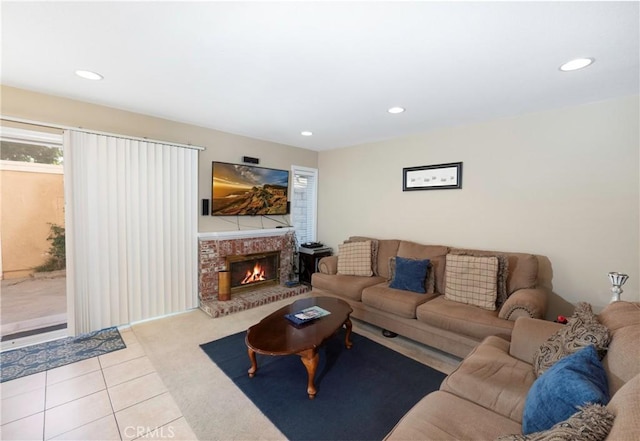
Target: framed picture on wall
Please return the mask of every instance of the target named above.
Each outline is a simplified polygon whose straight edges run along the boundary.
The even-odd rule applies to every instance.
[[[448,189],[462,189],[462,162],[455,163],[450,163],[424,166],[410,167],[403,168],[403,191],[427,190]]]

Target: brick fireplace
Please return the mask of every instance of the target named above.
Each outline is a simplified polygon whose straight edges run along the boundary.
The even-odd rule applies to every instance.
[[[293,228],[205,233],[199,233],[199,292],[200,308],[213,317],[224,315],[306,292],[309,288],[302,286],[288,287],[283,284],[291,279],[295,246]],[[260,283],[234,290],[232,281],[231,301],[218,301],[218,272],[229,270],[234,261],[245,261],[252,258],[262,259],[269,255],[277,257],[277,273],[268,284]],[[248,269],[245,265],[241,270],[246,274]]]

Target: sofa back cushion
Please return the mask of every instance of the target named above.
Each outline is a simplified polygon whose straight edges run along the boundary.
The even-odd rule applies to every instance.
[[[537,286],[538,278],[538,260],[535,255],[523,253],[507,253],[509,260],[509,274],[507,280],[507,290],[509,294],[521,289],[533,288]]]
[[[613,396],[607,407],[615,416],[614,424],[607,439],[611,441],[637,441],[640,428],[640,401],[638,398],[640,395],[640,374],[638,374],[622,386]]]
[[[444,285],[445,259],[450,247],[434,245],[424,245],[409,241],[402,240],[399,244],[397,251],[397,256],[413,259],[429,259],[432,266],[431,270],[434,272],[435,276],[436,291],[439,293],[444,293],[445,286]]]
[[[612,395],[627,382],[640,374],[640,332],[640,303],[626,302],[621,301],[610,304],[598,315],[598,319],[609,328],[612,338],[606,355],[603,360],[609,383],[609,387]]]
[[[601,323],[603,323],[614,335],[617,330],[629,326],[640,325],[640,302],[617,301],[610,304],[598,314],[598,318]]]

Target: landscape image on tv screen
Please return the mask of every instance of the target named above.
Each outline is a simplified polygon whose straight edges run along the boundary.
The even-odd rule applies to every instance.
[[[285,170],[279,170],[247,165],[240,165],[213,161],[212,166],[212,215],[282,215],[287,214],[287,201],[289,172]]]

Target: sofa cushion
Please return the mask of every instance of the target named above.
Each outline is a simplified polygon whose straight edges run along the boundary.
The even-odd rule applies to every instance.
[[[313,287],[333,293],[355,301],[361,301],[362,295],[362,289],[385,281],[384,277],[378,277],[374,276],[370,277],[339,275],[341,274],[331,275],[317,272],[312,275],[312,283]]]
[[[523,417],[523,433],[528,434],[548,429],[573,415],[578,407],[590,403],[606,405],[609,400],[609,394],[606,374],[594,346],[589,346],[561,359],[535,381],[527,395]]]
[[[495,257],[498,259],[497,288],[496,307],[498,308],[505,302],[508,297],[507,284],[507,280],[509,272],[508,264],[509,264],[508,256],[505,254],[482,251],[463,249],[452,249],[449,254],[460,255],[465,255],[479,257]]]
[[[526,397],[528,391],[535,380],[530,364],[509,356],[509,342],[502,338],[491,336],[483,341],[442,383],[441,389],[484,407],[512,420],[520,422],[522,417]]]
[[[598,316],[599,321],[608,328],[613,335],[603,362],[608,375],[610,391],[613,395],[622,385],[636,376],[640,373],[640,333],[640,303],[619,301],[608,305]]]
[[[613,336],[606,355],[602,361],[607,373],[610,391],[613,394],[628,381],[640,373],[640,324],[633,326],[627,326],[616,331]]]
[[[637,441],[640,437],[640,399],[640,373],[627,382],[613,395],[607,407],[615,416],[615,420],[614,425],[609,435],[608,439],[614,441]]]
[[[587,346],[595,345],[601,359],[604,355],[610,342],[610,335],[608,329],[598,321],[596,317],[593,313],[589,304],[581,301],[576,307],[576,310],[565,326],[550,337],[538,350],[534,355],[533,366],[534,373],[539,376],[561,359],[566,356],[574,353]]]
[[[480,257],[448,254],[446,258],[445,279],[445,298],[454,301],[480,307],[492,311],[496,310],[497,285],[498,260],[495,256],[489,257]]]
[[[371,254],[371,241],[362,241],[360,242],[351,242],[338,245],[339,250],[338,257],[338,274],[344,275],[363,276],[373,276]]]
[[[498,318],[498,311],[491,311],[482,309],[474,306],[456,302],[445,299],[443,295],[419,306],[416,310],[416,315],[418,320],[433,326],[467,336],[481,341],[486,337],[492,335],[504,336],[509,337],[513,328],[515,322]]]
[[[500,436],[495,441],[558,441],[560,440],[601,441],[605,440],[613,425],[615,416],[605,407],[597,404],[590,404],[585,406],[580,407],[578,411],[566,420],[558,423],[548,430],[533,433],[529,435],[523,435],[519,434]]]
[[[430,269],[430,263],[429,259],[410,259],[397,256],[397,257],[390,259],[390,270],[393,270],[393,276],[389,286],[396,289],[412,291],[418,293],[427,293],[427,283],[428,273]]]
[[[409,291],[391,288],[387,282],[365,288],[362,293],[362,303],[368,306],[399,316],[405,318],[412,319],[416,319],[416,308],[420,305],[435,297],[438,294],[422,294]]]
[[[520,317],[516,319],[511,336],[510,355],[521,360],[531,364],[535,353],[544,342],[555,332],[561,329],[564,325],[558,323],[540,319],[535,319],[528,317]]]
[[[465,440],[492,440],[501,434],[519,432],[521,427],[518,423],[478,405],[449,393],[442,391],[436,391],[428,395],[416,404],[400,421],[392,431],[385,439],[385,441],[398,440],[436,440],[440,441]]]
[[[539,263],[538,259],[535,255],[524,253],[506,253],[509,260],[509,273],[507,279],[507,290],[509,295],[520,289],[525,289],[537,287]]]
[[[397,255],[401,257],[416,259],[430,259],[435,278],[436,290],[439,293],[444,293],[445,256],[448,254],[449,248],[445,246],[429,245],[424,245],[409,241],[402,240],[399,244],[397,251]]]
[[[640,303],[636,302],[618,301],[610,304],[598,315],[598,320],[609,329],[611,333],[615,334],[617,330],[629,326],[640,325]]]

